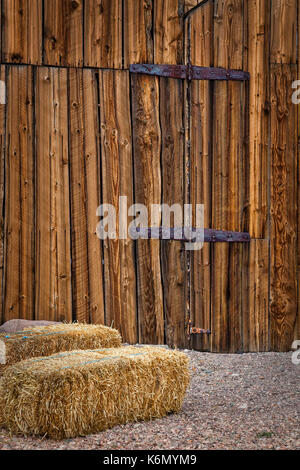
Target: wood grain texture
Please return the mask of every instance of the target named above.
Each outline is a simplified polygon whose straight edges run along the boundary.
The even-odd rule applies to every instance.
[[[36,190],[35,194],[36,208],[36,219],[35,284],[36,288],[35,315],[36,319],[43,319],[55,321],[72,321],[71,276],[70,218],[69,190],[68,149],[68,111],[67,88],[67,69],[49,68],[42,67],[37,70],[36,85],[36,104],[35,108],[36,124]]]
[[[34,118],[33,108],[34,104],[33,97],[33,67],[20,67],[12,66],[8,68],[7,93],[8,98],[7,105],[6,146],[5,181],[5,258],[4,281],[4,321],[14,318],[33,319],[34,315],[34,247],[35,242],[34,231],[34,132],[33,122]]]
[[[296,78],[296,66],[275,64],[271,66],[271,184],[271,199],[270,204],[271,216],[271,270],[270,274],[271,296],[270,310],[271,314],[271,346],[273,350],[288,350],[291,346],[293,338],[296,319],[297,304],[296,289],[296,263],[297,255],[296,244],[297,222],[297,161],[295,157],[297,150],[297,110],[291,99],[292,89],[291,84]]]
[[[243,139],[241,121],[244,110],[242,103],[241,85],[232,83],[228,84],[214,84],[214,116],[213,123],[214,140],[213,144],[212,195],[213,214],[212,225],[214,229],[240,231],[242,230],[242,161]]]
[[[42,4],[41,0],[2,0],[2,61],[10,63],[42,64]]]
[[[269,13],[269,3],[265,1],[249,1],[244,10],[244,34],[246,46],[244,56],[244,68],[250,72],[250,80],[246,87],[245,108],[245,127],[243,161],[243,177],[242,181],[244,197],[243,206],[243,230],[248,231],[254,239],[248,244],[243,247],[242,274],[242,324],[243,352],[269,351],[270,347],[269,280],[270,252],[269,231],[269,147],[268,143],[270,119],[269,104],[269,36],[270,30]]]
[[[124,0],[124,7],[124,68],[129,68],[129,64],[140,63],[153,63],[153,0]]]
[[[190,82],[184,79],[183,111],[184,127],[184,153],[183,157],[184,163],[184,204],[190,204],[190,182],[191,160],[190,130],[191,123],[190,122]],[[191,257],[190,252],[186,249],[185,258],[186,268],[185,291],[185,325],[188,329],[191,319]],[[189,51],[189,26],[188,22],[184,22],[184,29],[185,40],[184,49],[184,63],[186,64],[190,62]],[[191,342],[191,338],[187,335],[188,342],[187,347],[190,347]]]
[[[85,194],[87,220],[86,224],[87,234],[87,260],[89,275],[89,308],[90,322],[98,324],[103,324],[105,319],[104,304],[103,269],[102,263],[103,257],[102,244],[96,235],[96,228],[97,222],[96,211],[101,202],[101,170],[100,131],[100,120],[98,111],[99,107],[99,88],[98,77],[96,71],[88,70],[83,70],[83,105],[82,110],[83,114],[84,136]]]
[[[212,176],[212,227],[216,229],[241,231],[242,225],[242,161],[243,139],[243,123],[242,89],[244,85],[237,82],[215,82],[214,87],[213,120],[213,153]],[[241,265],[242,247],[236,243],[231,246],[224,244],[217,244],[212,247],[212,287],[211,322],[212,326],[211,345],[212,350],[223,352],[229,351],[234,352],[241,350]],[[230,1],[215,1],[214,8],[214,66],[239,69],[243,68],[243,4],[242,0]]]
[[[214,65],[213,48],[213,3],[208,3],[194,12],[187,21],[189,24],[189,39],[187,42],[187,47],[189,50],[190,61],[192,65],[209,67]]]
[[[271,21],[270,63],[291,63],[295,64],[297,60],[296,33],[297,33],[297,2],[288,0],[272,0]]]
[[[1,60],[2,62],[2,20],[3,16],[2,11],[2,2],[0,2],[0,47],[1,55],[0,53]]]
[[[201,1],[202,0],[185,0],[184,5],[184,9],[185,13],[186,13],[193,8],[198,5]],[[200,7],[199,7],[200,9],[202,8]]]
[[[212,251],[211,265],[212,275],[212,289],[211,294],[212,302],[211,325],[211,352],[242,352],[242,323],[241,319],[242,309],[242,262],[243,248],[242,244],[234,243],[214,244]]]
[[[242,100],[243,96],[242,89],[244,85],[238,82],[214,82],[214,105],[213,128],[214,140],[212,193],[213,215],[213,228],[218,229],[240,231],[242,222],[241,191],[241,157],[243,146],[243,138],[241,122],[245,117],[241,114],[244,112]],[[214,66],[230,68],[242,69],[243,65],[243,2],[239,0],[229,1],[216,2],[214,16]]]
[[[99,150],[98,131],[99,127],[98,114],[98,98],[97,83],[93,72],[88,70],[69,69],[69,129],[70,163],[72,239],[72,292],[74,313],[79,321],[98,323],[104,323],[104,304],[101,243],[96,234],[96,227],[97,223],[96,210],[100,202]]]
[[[298,190],[298,209],[297,207],[298,212],[297,221],[298,225],[297,238],[297,254],[298,252],[297,261],[297,280],[298,284],[297,289],[298,306],[297,311],[297,317],[294,334],[294,339],[297,340],[300,338],[300,208],[300,192],[299,188],[300,184],[300,107],[298,104],[297,108],[298,112],[298,145],[297,154],[298,176],[297,186]],[[297,58],[297,76],[299,80],[300,74],[300,46],[298,41]],[[298,35],[300,32],[300,0],[298,0],[297,3],[298,10],[297,25],[297,29]]]
[[[72,293],[73,311],[75,316],[78,321],[89,322],[89,293],[88,270],[88,259],[87,252],[88,248],[87,235],[86,183],[85,172],[84,144],[83,101],[83,79],[81,70],[71,69],[68,72],[69,84],[69,121],[70,173],[70,182],[72,233]]]
[[[159,81],[158,77],[132,75],[132,102],[134,161],[135,195],[135,203],[145,204],[149,212],[151,204],[161,204],[161,163],[160,159],[161,139],[161,133],[159,119]],[[164,323],[163,300],[160,261],[160,242],[156,240],[138,240],[137,244],[138,298],[139,324],[139,341],[143,343],[164,343]]]
[[[244,210],[243,215],[243,230],[249,231],[251,237],[265,239],[252,241],[249,247],[244,247],[243,260],[243,346],[245,351],[266,351],[270,348],[269,333],[270,324],[269,315],[269,247],[268,243],[270,215],[269,208],[270,179],[269,158],[270,112],[270,91],[269,84],[270,78],[269,51],[270,29],[270,0],[249,0],[245,10],[245,38],[247,42],[247,48],[245,52],[244,67],[250,74],[249,88],[248,135],[246,148],[248,152],[243,159]]]
[[[122,68],[122,0],[86,0],[85,4],[84,19],[85,17],[84,32],[85,39],[84,44],[84,65],[92,67],[113,68],[119,69]]]
[[[211,98],[210,93],[211,87],[208,82],[202,82],[194,81],[191,85],[191,107],[190,128],[191,146],[190,150],[191,162],[190,196],[194,212],[196,208],[196,204],[204,204],[204,225],[207,229],[211,227],[211,164],[212,156],[211,147],[212,119]],[[191,318],[195,326],[201,328],[210,329],[210,319],[211,285],[210,281],[211,271],[211,248],[210,244],[204,244],[203,248],[198,251],[191,252]],[[193,338],[193,348],[204,350],[209,350],[209,337],[202,335],[198,335]]]
[[[214,86],[208,81],[199,81],[193,80],[190,86],[190,165],[190,201],[195,211],[196,204],[204,204],[204,227],[211,228],[211,200],[212,140],[212,103],[211,94]],[[191,268],[190,281],[191,285],[190,304],[191,320],[196,327],[211,329],[211,323],[211,252],[211,244],[204,244],[202,249],[191,253]],[[190,15],[188,29],[187,55],[192,65],[205,66],[213,66],[213,3],[209,3]],[[194,335],[192,339],[192,347],[201,350],[210,350],[210,344],[208,335]]]
[[[183,208],[184,200],[184,129],[182,104],[183,100],[183,85],[182,81],[174,79],[160,78],[160,116],[162,140],[161,166],[162,170],[162,202],[169,205],[178,204]],[[184,244],[180,242],[168,241],[161,241],[161,258],[164,304],[166,339],[167,344],[172,347],[185,347],[187,343],[187,337],[185,329],[185,293],[186,271],[186,254]],[[175,226],[171,219],[170,220],[171,226]]]
[[[44,0],[44,63],[48,65],[73,66],[81,66],[83,63],[83,0]]]
[[[102,71],[100,75],[99,87],[100,91],[102,157],[102,180],[103,202],[114,205],[115,209],[119,208],[119,196],[127,196],[127,206],[130,207],[133,203],[133,174],[130,100],[129,96],[130,90],[129,73],[125,71]],[[122,240],[118,239],[108,239],[104,240],[105,289],[106,323],[113,326],[119,330],[124,342],[137,343],[136,280],[134,250],[134,242],[130,239]],[[119,232],[119,221],[120,213],[117,209],[117,235]]]
[[[0,309],[0,322],[3,323],[4,321],[3,306],[3,293],[2,289],[3,285],[3,279],[4,257],[4,199],[5,195],[4,188],[5,179],[4,177],[5,163],[6,141],[6,104],[2,102],[0,105],[0,292],[1,296]],[[6,86],[6,69],[4,65],[0,65],[0,79]]]
[[[269,302],[269,240],[250,240],[252,241],[243,248],[242,273],[243,279],[242,287],[243,291],[243,308],[242,312],[243,318],[243,351],[248,352],[269,351],[269,310],[268,306]]]
[[[184,2],[183,0],[164,0],[163,2],[159,0],[154,0],[154,63],[161,64],[183,64],[183,24]]]
[[[236,69],[242,69],[243,59],[243,0],[234,0],[230,1],[226,0],[216,0],[214,3],[214,66]]]
[[[245,201],[244,214],[246,226],[251,236],[257,238],[269,238],[269,213],[268,209],[269,203],[268,197],[269,191],[269,142],[270,110],[269,81],[269,45],[270,23],[269,19],[270,11],[270,0],[248,0],[247,5],[248,31],[247,40],[247,52],[245,66],[251,77],[249,84],[249,184]]]

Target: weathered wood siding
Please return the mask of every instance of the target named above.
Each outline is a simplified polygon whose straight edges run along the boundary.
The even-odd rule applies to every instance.
[[[6,104],[0,104],[0,285],[2,296],[0,319],[26,318],[85,321],[117,326],[127,342],[160,343],[217,352],[288,350],[294,339],[300,339],[299,269],[300,265],[299,157],[300,107],[292,103],[292,84],[300,75],[300,48],[297,42],[300,32],[300,0],[210,0],[201,4],[199,0],[1,0],[0,79],[6,86]],[[205,227],[225,230],[249,231],[252,239],[249,244],[206,244],[201,251],[187,252],[182,242],[147,240],[98,240],[96,208],[103,202],[116,204],[120,196],[127,196],[128,207],[133,203],[205,204]],[[189,81],[130,74],[128,66],[133,63],[181,64],[226,67],[247,70],[251,76],[249,83]],[[211,329],[211,335],[194,336],[188,341],[185,327],[189,319],[198,327]]]

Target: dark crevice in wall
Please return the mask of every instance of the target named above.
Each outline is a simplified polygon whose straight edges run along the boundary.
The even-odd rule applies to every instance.
[[[72,321],[76,321],[77,317],[76,316],[76,306],[74,305],[73,294],[74,289],[73,264],[73,236],[72,231],[73,233],[72,220],[72,195],[71,172],[71,137],[70,128],[71,130],[70,121],[70,75],[68,69],[67,74],[67,106],[68,128],[68,167],[69,189],[69,213],[70,235],[70,255],[71,267],[70,265],[71,271],[71,294],[72,316]]]
[[[130,108],[131,130],[131,135],[132,157],[132,167],[133,189],[133,203],[136,204],[135,183],[135,175],[134,152],[134,133],[133,110],[133,101],[132,88],[133,86],[131,76],[129,72],[129,92]],[[137,340],[139,344],[141,337],[140,339],[139,318],[139,310],[138,287],[138,277],[139,273],[138,266],[138,244],[137,240],[133,240],[134,260],[135,269],[136,289],[136,318]]]
[[[99,205],[103,203],[103,190],[102,183],[103,179],[102,170],[102,149],[101,142],[102,138],[101,125],[101,113],[100,92],[100,88],[99,71],[95,72],[95,76],[97,88],[97,99],[98,109],[97,113],[98,119],[98,146],[97,144],[98,150],[98,172],[99,170],[98,177],[98,196],[100,199],[98,202]],[[104,240],[99,240],[101,248],[101,254],[102,258],[101,262],[102,268],[102,288],[104,311],[104,320],[105,326],[107,323],[106,306],[105,283],[105,276],[104,253]]]
[[[37,259],[36,254],[37,245],[36,241],[37,235],[36,231],[37,223],[36,225],[37,215],[36,201],[37,191],[37,151],[36,120],[36,102],[37,78],[37,68],[34,66],[32,71],[33,75],[33,80],[32,91],[33,95],[32,97],[33,119],[33,143],[32,141],[33,149],[34,171],[33,191],[33,195],[34,227],[35,227],[34,234],[34,239],[33,241],[34,245],[33,249],[34,257],[34,262],[35,264]],[[34,310],[33,314],[33,318],[37,319],[40,312],[36,312],[36,269],[34,268],[33,276],[34,278],[33,288],[34,290],[33,295],[34,301],[33,306]]]
[[[1,314],[1,323],[5,322],[5,314],[4,310],[5,304],[4,300],[5,300],[6,289],[5,286],[6,248],[5,225],[6,203],[6,196],[5,198],[6,190],[6,165],[8,152],[7,151],[7,131],[6,133],[7,125],[7,113],[8,91],[6,85],[5,93],[5,97],[4,126],[4,132],[1,152],[3,152],[3,168],[2,166],[3,174],[3,190],[2,213],[2,224],[3,250],[1,264],[2,262],[2,270],[1,275],[2,279],[1,288],[1,301],[2,305]],[[5,83],[8,84],[8,67],[5,67]]]

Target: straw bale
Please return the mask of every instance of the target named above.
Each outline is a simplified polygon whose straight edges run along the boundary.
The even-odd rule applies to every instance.
[[[0,372],[10,365],[28,358],[40,356],[46,356],[63,351],[67,351],[81,349],[94,349],[104,347],[121,347],[121,336],[117,330],[101,325],[92,325],[77,323],[58,323],[58,324],[43,326],[36,328],[27,329],[10,334],[0,333]]]
[[[6,369],[0,380],[0,424],[14,434],[48,436],[56,439],[69,438],[99,432],[108,428],[133,421],[146,420],[162,417],[172,412],[178,412],[181,408],[186,389],[189,381],[188,357],[182,352],[153,347],[128,347],[86,351],[75,351],[22,361]]]

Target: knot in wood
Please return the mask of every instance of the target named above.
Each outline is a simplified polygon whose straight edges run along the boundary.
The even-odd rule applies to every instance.
[[[73,10],[74,10],[78,8],[80,4],[79,3],[77,0],[72,0],[71,5]]]

